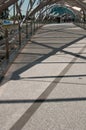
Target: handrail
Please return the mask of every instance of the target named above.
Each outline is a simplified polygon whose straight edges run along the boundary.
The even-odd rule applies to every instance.
[[[11,28],[6,28],[5,31],[5,37],[4,39],[0,41],[1,45],[0,46],[0,54],[1,52],[0,59],[0,78],[1,80],[4,74],[5,74],[6,70],[8,67],[11,62],[12,64],[12,60],[13,61],[15,57],[21,49],[23,47],[24,47],[27,42],[27,40],[30,40],[31,36],[35,34],[36,30],[42,26],[43,25],[37,22],[39,21],[27,21],[27,23],[24,23],[20,29],[20,30],[15,28],[11,26]],[[21,43],[20,45],[20,41],[21,39]],[[18,36],[21,35],[20,37]]]

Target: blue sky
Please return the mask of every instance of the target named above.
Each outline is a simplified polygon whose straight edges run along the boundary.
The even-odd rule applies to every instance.
[[[25,1],[22,7],[22,13],[25,14],[27,9],[28,4],[28,0],[25,0]]]
[[[22,6],[21,11],[22,9],[22,14],[25,15],[27,9],[28,3],[29,0],[25,0],[24,4]],[[10,12],[10,15],[13,15],[13,8]],[[11,9],[13,6],[10,7],[10,8]],[[38,1],[40,0],[36,0]]]
[[[25,1],[21,9],[22,11],[23,16],[26,12],[28,4],[28,0],[25,0]],[[10,15],[13,15],[13,5],[10,7],[8,8],[12,10],[10,10]]]

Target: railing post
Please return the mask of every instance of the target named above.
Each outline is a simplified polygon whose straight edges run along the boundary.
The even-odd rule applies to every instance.
[[[38,19],[37,21],[37,30],[38,28]]]
[[[21,45],[21,31],[20,22],[19,25],[19,48]]]
[[[35,32],[35,20],[33,21],[34,23],[34,34]]]
[[[33,24],[31,19],[31,36],[33,33],[33,28],[32,25],[33,27],[32,23]]]
[[[14,13],[13,23],[15,26],[15,20],[16,8],[15,3],[13,6],[13,15]]]
[[[28,22],[26,20],[26,38],[28,38]]]
[[[38,29],[39,27],[39,17],[38,19]]]
[[[8,29],[6,27],[5,32],[5,37],[6,41],[5,39],[6,51],[6,59],[9,60],[9,48],[8,35]]]

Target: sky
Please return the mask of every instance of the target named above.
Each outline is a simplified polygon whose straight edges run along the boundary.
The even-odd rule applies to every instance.
[[[22,9],[22,14],[25,15],[27,9],[28,3],[29,0],[25,0],[25,1],[22,6],[21,11]],[[8,9],[11,9],[10,13],[11,17],[13,15],[13,11],[12,7],[14,6],[12,6]],[[40,0],[38,0],[38,1],[39,1]]]
[[[27,9],[28,4],[28,0],[25,0],[25,1],[22,7],[22,13],[25,14]]]
[[[22,14],[25,15],[28,3],[28,0],[25,0],[25,1],[21,9],[22,9]],[[13,14],[13,5],[9,7],[11,17]]]

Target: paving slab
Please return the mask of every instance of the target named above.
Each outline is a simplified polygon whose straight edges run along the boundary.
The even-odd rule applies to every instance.
[[[4,79],[0,87],[0,129],[3,130],[85,130],[86,126],[86,111],[85,113],[86,107],[86,67],[86,32],[82,29],[70,23],[71,24],[51,24],[43,26],[32,38],[24,48],[13,62],[11,66],[6,74]]]

